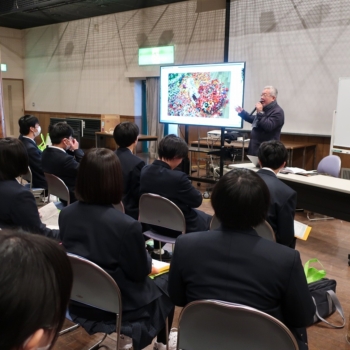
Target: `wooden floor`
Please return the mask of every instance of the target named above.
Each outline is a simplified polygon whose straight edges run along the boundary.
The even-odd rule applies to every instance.
[[[318,258],[322,263],[327,273],[327,278],[334,278],[337,282],[337,294],[343,307],[348,322],[350,307],[350,269],[347,258],[350,251],[350,223],[339,220],[332,220],[313,222],[308,222],[305,213],[301,212],[296,214],[296,220],[300,221],[312,226],[312,230],[307,241],[298,240],[296,249],[300,251],[303,263],[312,258]],[[309,350],[337,350],[345,349],[350,350],[350,346],[346,341],[347,324],[344,329],[334,329],[322,324],[312,325],[308,330],[309,346]],[[86,350],[101,338],[100,334],[89,336],[81,328],[59,338],[54,348],[56,350]],[[201,209],[206,212],[212,214],[213,212],[210,204],[210,200],[204,200]],[[108,339],[104,343],[106,349],[115,349],[115,344],[112,340]],[[179,314],[182,309],[176,308],[173,326],[176,327]],[[337,320],[338,318],[333,315],[328,320]],[[145,349],[149,350],[153,347],[150,346]]]

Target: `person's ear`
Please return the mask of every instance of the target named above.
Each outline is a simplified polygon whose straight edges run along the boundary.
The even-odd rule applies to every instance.
[[[45,334],[44,329],[39,329],[28,339],[30,340],[26,342],[23,347],[23,350],[36,350],[40,343],[44,335]]]

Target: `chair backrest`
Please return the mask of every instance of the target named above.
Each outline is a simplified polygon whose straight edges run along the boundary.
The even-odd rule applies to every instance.
[[[339,156],[334,155],[330,155],[325,157],[319,162],[317,169],[317,173],[320,174],[329,175],[337,178],[340,176],[341,166],[341,160]]]
[[[210,225],[210,230],[214,230],[218,228],[219,228],[219,227],[221,224],[219,220],[215,214],[212,217],[212,219]]]
[[[76,255],[67,253],[68,257],[71,263],[73,274],[73,284],[71,294],[71,300],[73,300],[102,310],[116,314],[116,331],[118,335],[117,350],[119,343],[119,337],[121,325],[122,311],[122,303],[121,294],[118,286],[114,280],[109,274],[96,264],[88,260]]]
[[[258,234],[261,237],[275,242],[276,240],[275,234],[272,228],[269,223],[265,220],[259,225],[255,227],[254,228],[254,229]]]
[[[57,197],[66,201],[68,206],[70,203],[70,197],[69,190],[65,183],[58,177],[52,174],[46,173],[44,173],[48,186],[48,197],[49,199],[51,194],[57,196]]]
[[[299,350],[298,346],[294,337],[287,327],[281,322],[268,314],[247,306],[214,300],[204,300],[193,302],[187,305],[182,311],[179,320],[177,349],[206,350],[210,350],[219,348],[222,350],[230,350],[234,349],[247,350],[255,349],[264,350]]]
[[[29,189],[33,194],[35,198],[40,198],[44,193],[45,189],[43,188],[33,188],[32,173],[30,168],[28,165],[28,170],[26,174],[22,175],[21,174],[21,178],[20,183],[25,187]],[[23,184],[23,180],[27,181],[27,183],[25,184]]]
[[[256,227],[254,227],[254,229],[258,234],[261,237],[272,241],[276,241],[275,234],[272,228],[268,222],[266,220]],[[216,216],[215,213],[212,218],[210,226],[210,230],[214,230],[218,228],[221,224],[219,220]]]
[[[164,197],[154,194],[147,193],[140,196],[139,207],[139,221],[147,224],[154,225],[170,229],[184,233],[186,232],[186,222],[184,216],[182,212],[176,204]]]
[[[113,207],[117,210],[122,211],[120,212],[125,213],[125,209],[123,204],[122,201],[118,204],[113,204]]]
[[[28,172],[25,174],[21,175],[21,182],[23,185],[22,180],[23,180],[27,181],[29,185],[29,188],[32,189],[32,173],[30,168],[28,165]]]
[[[96,264],[86,259],[76,255],[68,253],[68,257],[71,263],[73,271],[73,285],[71,295],[71,300],[79,302],[102,310],[118,314],[121,313],[122,309],[121,295],[118,286],[114,280],[109,274]]]

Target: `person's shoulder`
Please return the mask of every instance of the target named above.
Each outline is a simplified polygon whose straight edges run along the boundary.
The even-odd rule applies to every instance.
[[[140,163],[144,163],[144,161],[140,158],[134,154],[128,149],[124,149],[123,151],[120,151],[120,153],[117,153],[118,157],[123,158],[129,163],[136,166],[137,165]]]
[[[258,175],[263,178],[270,178],[275,179],[277,178],[275,173],[267,169],[262,169],[264,168],[260,169],[257,172]]]
[[[289,265],[294,264],[295,259],[301,256],[297,250],[269,240],[261,238],[258,245],[257,245],[256,249],[259,249],[261,254],[265,256],[267,260],[268,259],[276,263],[277,264],[285,266]]]
[[[61,157],[63,156],[67,153],[53,147],[47,146],[43,151],[42,153],[43,157]]]
[[[26,193],[26,192],[30,193],[30,190],[26,188],[22,185],[16,180],[3,180],[5,181],[0,181],[0,189],[2,193],[8,193],[17,194]]]
[[[275,174],[268,170],[263,169],[259,169],[261,170],[257,171],[258,176],[265,182],[268,187],[275,186],[276,182],[278,186],[280,181]]]
[[[277,176],[274,181],[274,184],[275,186],[280,188],[285,193],[286,197],[293,195],[297,192],[291,188],[291,187],[286,184],[280,179]]]
[[[280,112],[284,113],[284,111],[281,106],[277,103],[275,107],[276,112],[277,111],[281,111]]]
[[[214,238],[215,236],[219,231],[200,231],[198,232],[193,232],[185,234],[182,234],[177,237],[177,241],[175,242],[180,242],[180,244],[187,244],[196,243],[197,241],[201,241],[209,238]]]

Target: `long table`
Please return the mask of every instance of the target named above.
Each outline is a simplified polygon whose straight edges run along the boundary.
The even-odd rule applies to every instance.
[[[295,150],[302,150],[303,154],[302,159],[302,167],[304,170],[305,166],[306,155],[307,149],[311,149],[313,153],[313,170],[316,166],[316,154],[317,144],[311,143],[283,142],[288,152],[288,161],[287,166],[292,167],[293,165],[293,156]],[[191,142],[191,146],[199,146],[201,147],[206,146],[212,148],[216,148],[220,147],[220,141],[214,140],[210,138],[202,138],[199,142],[195,141]],[[249,145],[249,141],[242,142],[238,141],[234,141],[230,143],[225,142],[223,146],[228,148],[230,147],[241,148],[247,149]]]
[[[323,175],[316,175],[306,176],[294,174],[283,174],[279,173],[277,177],[297,192],[297,207],[314,212],[334,217],[346,221],[350,221],[350,181],[346,179],[336,178]],[[247,168],[255,171],[260,170],[251,163],[233,164],[232,168]]]

